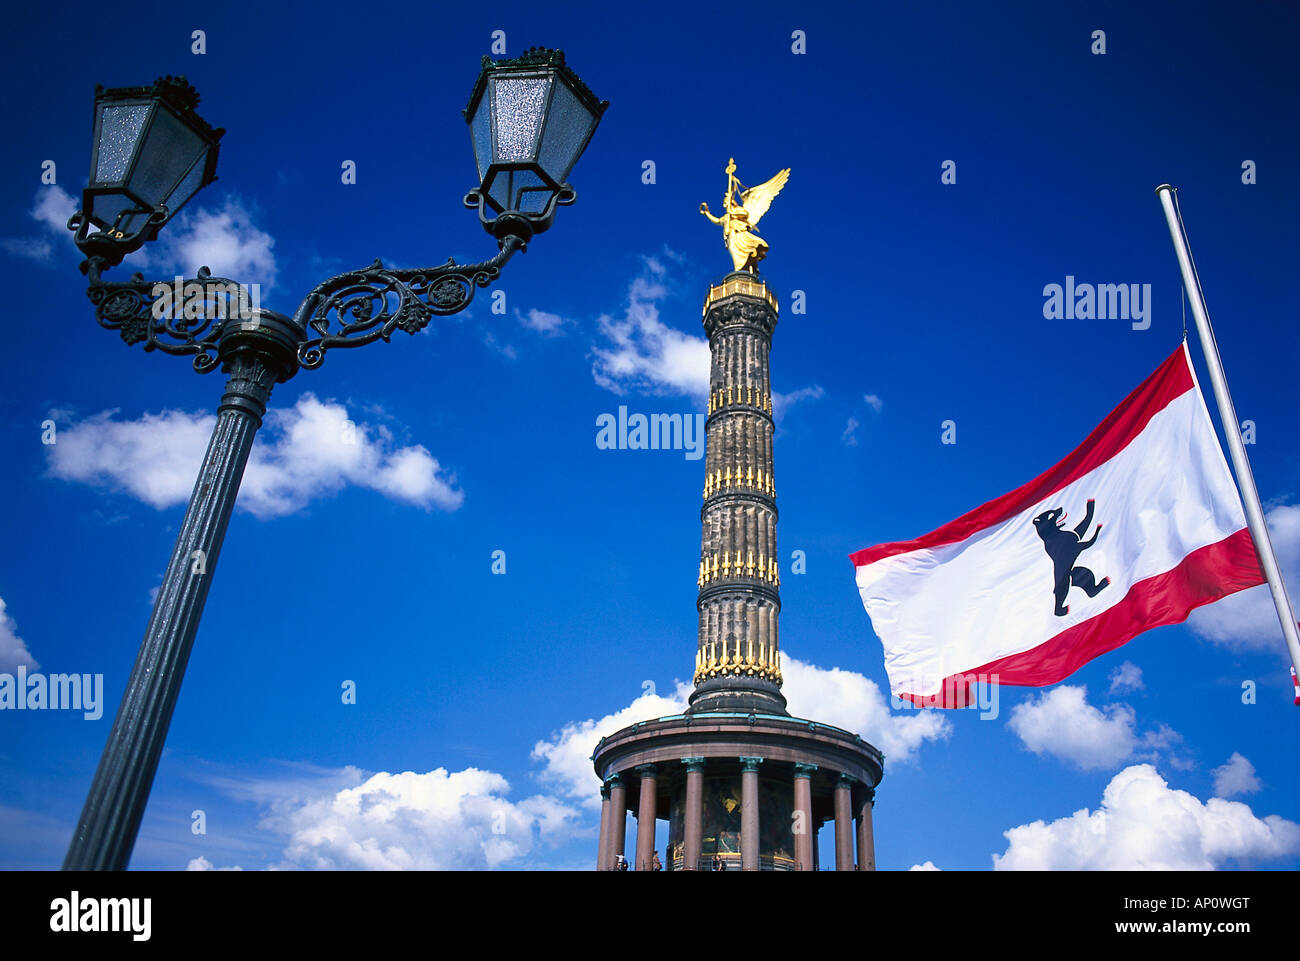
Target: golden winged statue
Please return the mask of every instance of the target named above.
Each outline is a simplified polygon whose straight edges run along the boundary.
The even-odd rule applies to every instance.
[[[731,255],[735,270],[746,270],[756,274],[758,262],[764,258],[768,249],[766,241],[757,235],[757,223],[767,211],[789,178],[790,169],[786,168],[761,185],[746,189],[735,176],[736,162],[731,158],[725,170],[728,176],[728,185],[723,201],[722,217],[715,216],[710,212],[707,202],[700,204],[700,213],[714,223],[722,225],[724,243]],[[734,198],[739,190],[739,202]]]

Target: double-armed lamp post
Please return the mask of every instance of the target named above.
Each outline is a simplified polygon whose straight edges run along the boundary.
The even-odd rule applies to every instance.
[[[464,200],[498,242],[498,254],[481,263],[398,270],[380,263],[329,278],[310,291],[292,316],[249,306],[240,284],[200,269],[195,281],[151,283],[137,273],[127,282],[104,282],[102,274],[155,236],[183,205],[214,179],[221,128],[213,129],[197,115],[198,93],[181,78],[163,77],[151,87],[96,90],[91,172],[81,208],[67,223],[86,259],[81,265],[100,326],[117,331],[127,344],[191,357],[200,374],[220,367],[228,375],[215,426],[134,666],[67,854],[63,869],[120,870],[128,865],[247,459],[274,385],[322,364],[329,350],[389,340],[397,329],[413,335],[438,315],[454,314],[469,305],[476,288],[492,284],[509,258],[552,223],[557,206],[574,203],[576,193],[566,180],[607,108],[565,64],[563,53],[535,47],[513,61],[485,58],[466,111],[480,181]]]

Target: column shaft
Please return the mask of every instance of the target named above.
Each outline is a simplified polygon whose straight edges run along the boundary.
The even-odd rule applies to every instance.
[[[639,871],[647,871],[651,869],[651,863],[654,853],[657,806],[657,785],[655,771],[653,765],[638,767],[638,772],[641,776],[636,848],[636,860],[635,869]]]
[[[694,871],[698,869],[702,845],[702,784],[703,776],[702,765],[687,764],[683,848],[683,870]]]
[[[834,795],[834,814],[835,824],[834,828],[836,863],[836,871],[854,871],[853,831],[851,801],[851,781],[841,778],[836,785]]]
[[[618,857],[625,854],[626,846],[626,786],[620,778],[612,783],[610,804],[611,820],[607,852],[607,870],[614,870]]]
[[[859,809],[857,825],[857,842],[858,866],[860,871],[876,871],[874,851],[873,816],[874,794],[870,791]]]
[[[602,786],[601,794],[602,798],[597,862],[596,871],[603,871],[609,870],[609,860],[608,853],[610,834],[611,804],[611,793],[610,788],[607,784]]]
[[[741,850],[743,871],[758,871],[760,867],[760,823],[758,766],[762,758],[742,758]]]
[[[794,781],[794,803],[796,819],[794,837],[795,857],[799,871],[814,871],[813,850],[814,828],[812,821],[811,798],[811,785],[808,773],[800,773],[799,769],[802,765],[797,765]]]

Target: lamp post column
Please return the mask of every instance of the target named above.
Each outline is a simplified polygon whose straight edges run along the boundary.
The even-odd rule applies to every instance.
[[[145,808],[246,463],[274,384],[296,373],[296,348],[304,333],[283,316],[261,310],[249,321],[230,321],[220,343],[219,356],[229,379],[218,410],[217,421],[143,640],[63,866],[65,870],[122,870],[127,867]]]

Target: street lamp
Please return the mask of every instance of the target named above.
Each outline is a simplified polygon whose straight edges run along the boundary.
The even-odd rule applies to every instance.
[[[152,86],[109,90],[96,86],[94,133],[89,183],[83,193],[82,211],[74,219],[78,245],[90,256],[99,256],[110,266],[118,264],[125,255],[156,237],[158,231],[198,190],[215,180],[218,143],[225,130],[212,128],[194,112],[200,97],[183,78],[165,77]]]
[[[64,869],[121,870],[129,861],[249,453],[274,385],[322,364],[328,351],[388,340],[398,328],[413,335],[437,316],[457,313],[469,304],[476,288],[489,286],[512,255],[552,224],[556,206],[571,204],[577,195],[566,179],[606,109],[564,62],[564,53],[535,47],[512,61],[486,58],[466,111],[481,182],[464,199],[498,243],[498,254],[482,263],[393,270],[380,263],[332,277],[315,286],[291,317],[261,308],[248,309],[242,285],[200,268],[196,278],[180,284],[147,281],[138,273],[126,282],[105,282],[101,273],[150,240],[195,193],[214,180],[218,142],[224,131],[210,127],[195,112],[200,98],[184,78],[164,77],[150,87],[97,89],[90,179],[80,209],[67,223],[86,259],[81,265],[99,324],[147,350],[190,356],[196,372],[220,369],[230,375],[217,410],[217,420],[133,669],[63,865]]]
[[[484,225],[497,232],[511,229],[520,213],[534,233],[549,227],[556,205],[570,205],[577,196],[565,181],[593,133],[606,104],[598,102],[592,93],[564,67],[562,51],[534,50],[504,66],[483,57],[483,68],[464,114],[470,126],[481,186],[467,195],[466,206],[478,206]],[[494,220],[487,219],[485,207],[498,214]]]

